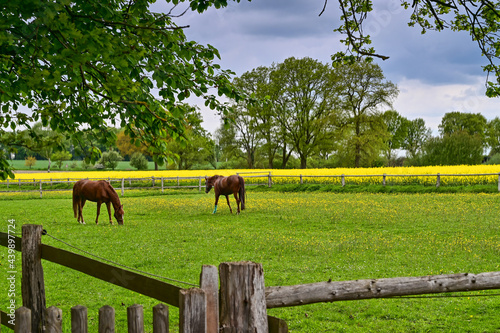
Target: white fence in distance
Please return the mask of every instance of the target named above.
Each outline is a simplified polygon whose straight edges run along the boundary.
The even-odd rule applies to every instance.
[[[341,179],[331,183],[339,183],[342,187],[346,186],[346,179],[351,178],[379,178],[381,185],[386,186],[388,183],[387,179],[392,178],[405,177],[409,178],[416,177],[435,178],[435,185],[437,188],[441,186],[443,177],[497,177],[497,188],[500,193],[500,173],[466,174],[418,174],[414,175],[406,174],[350,175],[309,175],[305,174],[295,175],[274,175],[270,172],[264,174],[260,172],[246,172],[237,174],[244,175],[244,179],[255,178],[259,179],[255,182],[247,182],[245,186],[265,186],[272,187],[272,185],[277,183],[275,179],[294,178],[298,178],[298,184],[304,184],[306,179],[309,182],[315,179]],[[153,177],[133,178],[86,178],[93,180],[99,180],[103,179],[115,184],[118,183],[118,187],[114,186],[115,189],[121,191],[121,195],[124,195],[125,190],[140,189],[157,189],[163,192],[166,189],[197,189],[201,192],[204,185],[204,176],[190,177]],[[73,178],[55,179],[51,178],[49,179],[24,179],[0,181],[0,192],[39,192],[41,198],[44,191],[68,191],[73,188],[67,188],[81,178]],[[147,183],[147,186],[133,186],[133,183]],[[53,188],[59,184],[67,184],[66,188]],[[27,189],[28,185],[32,187]]]

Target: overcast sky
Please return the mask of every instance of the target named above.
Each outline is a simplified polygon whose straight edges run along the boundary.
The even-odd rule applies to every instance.
[[[490,120],[500,115],[498,111],[499,100],[484,97],[486,75],[480,67],[486,63],[477,46],[466,33],[446,32],[431,32],[421,35],[419,27],[411,28],[407,25],[411,11],[402,9],[399,0],[378,0],[364,27],[366,33],[370,34],[377,53],[390,56],[387,61],[376,60],[383,70],[386,79],[398,85],[400,92],[394,104],[394,109],[408,119],[423,118],[436,136],[443,114],[453,111],[480,113]],[[339,41],[345,37],[332,30],[339,25],[339,10],[337,1],[330,0],[324,13],[319,17],[325,0],[254,0],[250,2],[243,0],[241,3],[230,2],[228,7],[223,9],[210,9],[202,15],[189,11],[183,16],[175,20],[178,25],[190,25],[185,31],[187,38],[205,45],[209,43],[219,50],[222,59],[218,62],[222,68],[234,71],[238,76],[259,66],[269,66],[274,63],[279,63],[290,57],[302,58],[309,57],[325,63],[331,62],[331,55],[346,49]],[[213,111],[201,108],[204,120],[203,126],[212,133],[219,125],[219,118]],[[157,0],[150,10],[160,12],[168,12],[172,7],[161,0]],[[179,13],[188,7],[185,3],[175,9]],[[190,100],[193,105],[197,100]]]

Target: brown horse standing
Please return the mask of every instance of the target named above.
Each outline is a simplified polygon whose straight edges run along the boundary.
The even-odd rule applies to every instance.
[[[73,187],[73,202],[74,216],[80,223],[85,224],[82,213],[86,200],[92,201],[97,203],[97,208],[96,225],[98,222],[98,218],[100,214],[100,208],[102,203],[106,204],[111,225],[113,223],[111,216],[110,205],[113,204],[114,211],[114,216],[119,224],[123,226],[123,218],[124,214],[123,207],[120,202],[118,195],[110,183],[104,180],[95,181],[87,180],[78,180]]]
[[[215,205],[213,213],[216,214],[219,197],[221,195],[225,195],[231,212],[232,213],[228,195],[233,194],[235,198],[237,205],[237,213],[240,214],[240,201],[241,203],[241,210],[245,210],[245,189],[244,180],[241,176],[237,175],[233,175],[226,177],[220,175],[216,175],[209,178],[205,176],[206,184],[206,193],[208,193],[212,187],[214,187],[215,197]]]

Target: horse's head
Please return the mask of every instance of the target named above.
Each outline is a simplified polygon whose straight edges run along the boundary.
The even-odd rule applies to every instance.
[[[216,180],[221,176],[217,175],[214,175],[216,176],[208,177],[207,176],[205,177],[206,187],[205,192],[208,193],[215,184]]]
[[[123,225],[124,223],[124,214],[123,205],[120,205],[119,209],[116,209],[114,213],[114,216],[117,221],[119,225]]]

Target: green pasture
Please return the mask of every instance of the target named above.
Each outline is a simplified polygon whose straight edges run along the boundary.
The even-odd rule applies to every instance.
[[[87,225],[78,224],[72,214],[71,192],[51,192],[40,199],[38,193],[0,194],[1,230],[6,232],[8,220],[14,219],[19,233],[23,223],[42,224],[49,234],[81,249],[136,269],[197,285],[202,265],[247,260],[262,263],[266,286],[292,285],[328,281],[465,273],[500,271],[500,224],[498,216],[500,197],[498,193],[426,193],[416,194],[301,192],[279,192],[250,189],[247,194],[247,209],[238,216],[230,213],[225,201],[221,199],[216,215],[212,214],[214,198],[213,193],[207,195],[196,190],[156,192],[126,191],[122,201],[125,211],[125,226],[108,225],[106,209],[101,210],[100,225],[94,225],[96,211],[94,203],[87,203],[84,210]],[[325,303],[269,310],[269,314],[286,320],[291,332],[499,332],[500,290],[432,295],[428,297],[369,300]],[[106,304],[116,308],[117,332],[126,332],[126,308],[133,304],[144,304],[147,333],[151,331],[152,307],[159,302],[46,261],[43,261],[47,304],[62,308],[64,331],[69,333],[71,325],[69,317],[71,307],[80,304],[88,307],[89,332],[97,332],[98,309]],[[0,288],[4,296],[0,298],[0,308],[5,311],[8,303],[6,279],[0,279]],[[171,332],[178,332],[178,309],[170,307]],[[48,236],[43,236],[42,242],[83,254]],[[0,252],[0,270],[7,271],[7,248],[1,247]],[[17,301],[21,305],[20,276],[18,272]],[[18,253],[17,266],[20,272],[21,257]],[[172,282],[182,287],[191,286]]]

